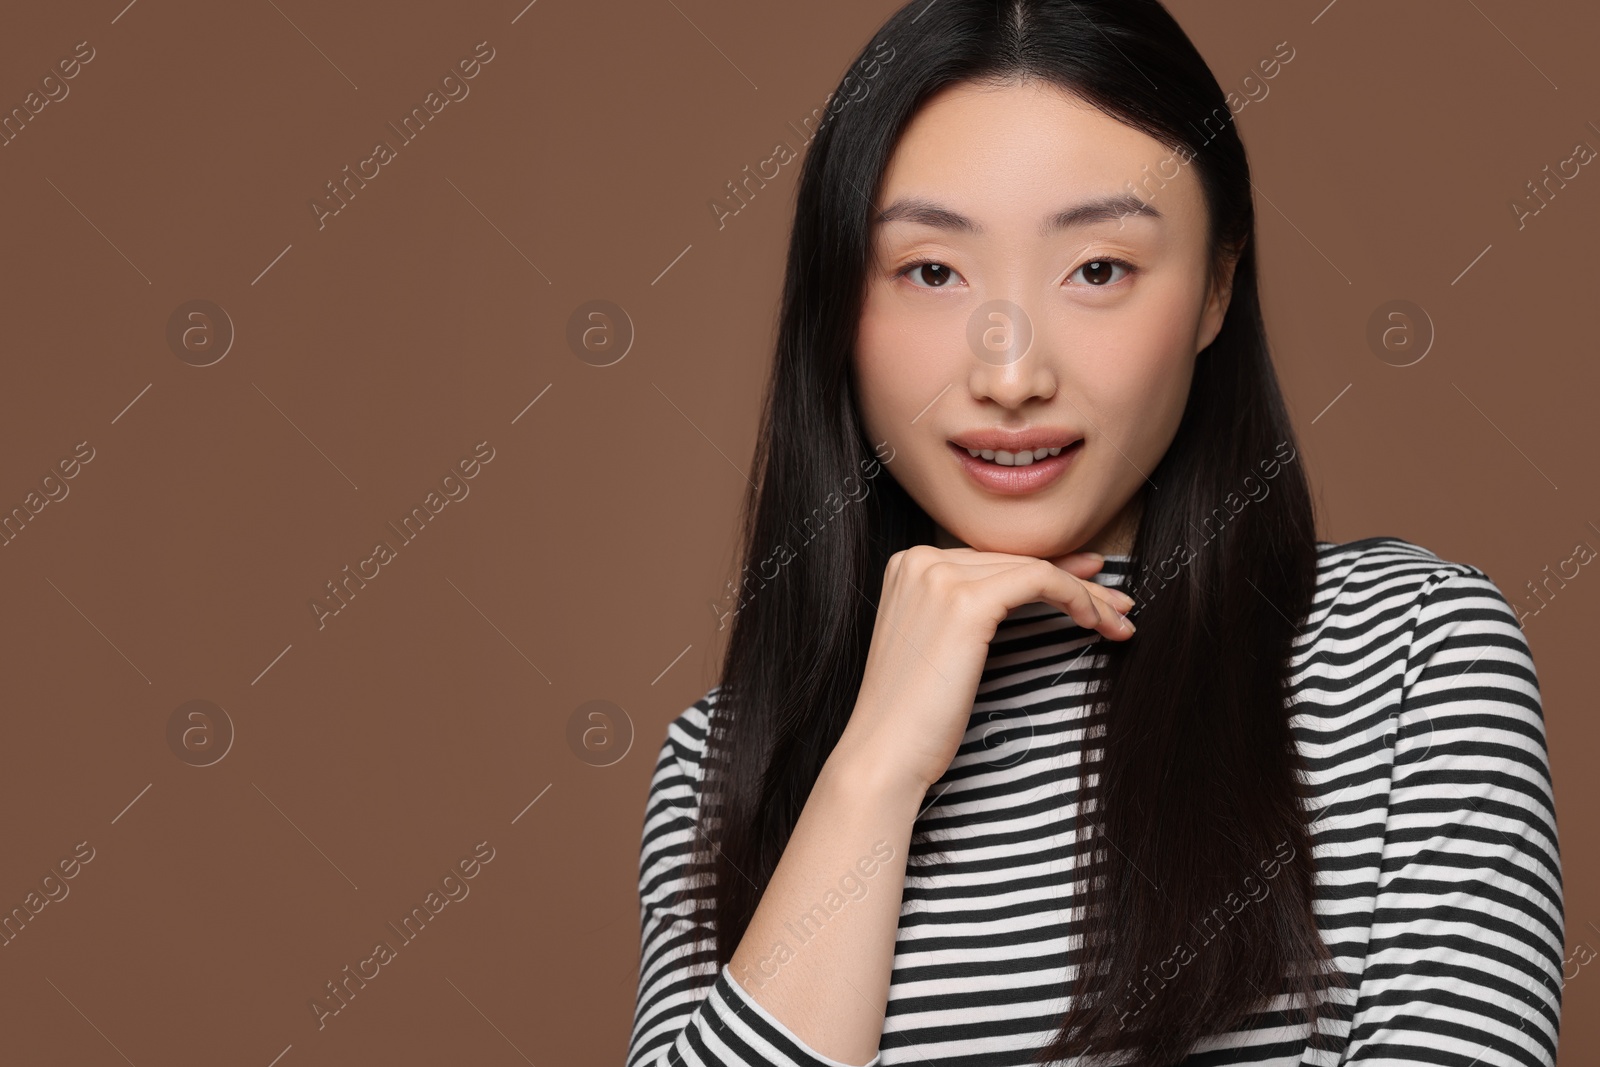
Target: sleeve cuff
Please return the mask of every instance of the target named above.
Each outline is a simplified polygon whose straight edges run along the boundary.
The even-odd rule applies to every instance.
[[[763,1054],[764,1062],[790,1067],[879,1067],[881,1052],[877,1052],[864,1064],[848,1064],[821,1054],[801,1040],[786,1026],[749,995],[734,978],[728,965],[724,964],[709,995],[727,1025]]]

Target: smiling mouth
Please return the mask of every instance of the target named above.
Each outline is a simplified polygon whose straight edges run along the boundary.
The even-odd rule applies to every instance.
[[[1020,451],[1015,453],[1003,450],[981,449],[969,448],[965,449],[970,456],[1002,466],[1027,466],[1045,459],[1056,456],[1068,448],[1074,447],[1074,445]]]
[[[1075,463],[1084,446],[1084,440],[1080,439],[1064,446],[1052,446],[1015,453],[999,450],[975,449],[952,442],[946,446],[975,487],[1003,496],[1025,495],[1037,492],[1054,483]],[[1040,452],[1044,453],[1043,458],[1035,458]],[[985,458],[987,452],[995,458]]]

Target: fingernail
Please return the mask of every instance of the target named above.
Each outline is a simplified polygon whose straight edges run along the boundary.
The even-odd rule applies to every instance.
[[[1098,561],[1103,562],[1105,558],[1103,554],[1097,552],[1087,551],[1080,554],[1086,557]]]
[[[1130,633],[1135,631],[1135,626],[1127,616],[1119,614],[1119,619],[1123,625]]]

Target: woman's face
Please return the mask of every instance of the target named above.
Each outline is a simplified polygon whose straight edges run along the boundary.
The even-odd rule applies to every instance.
[[[1170,148],[1049,85],[1030,83],[1012,87],[951,86],[931,98],[908,125],[889,163],[876,207],[888,217],[873,224],[872,253],[854,356],[857,394],[870,439],[895,449],[887,469],[939,526],[938,544],[1048,558],[1079,550],[1123,553],[1130,548],[1146,477],[1166,452],[1183,414],[1196,356],[1220,330],[1227,295],[1207,293],[1207,215],[1199,178]],[[1130,182],[1140,190],[1137,198],[1079,219],[1056,217],[1102,198],[1133,197]],[[1067,446],[1030,464],[1005,464],[1021,450]],[[959,445],[1012,447],[1005,454],[975,459]]]

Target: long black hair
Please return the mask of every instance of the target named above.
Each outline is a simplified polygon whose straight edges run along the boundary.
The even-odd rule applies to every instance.
[[[1186,410],[1170,447],[1143,487],[1125,587],[1139,602],[1137,637],[1099,646],[1078,830],[1086,858],[1078,876],[1068,1013],[1036,1062],[1130,1049],[1149,1067],[1178,1062],[1201,1037],[1233,1029],[1281,995],[1314,1032],[1328,984],[1339,982],[1312,914],[1314,887],[1302,765],[1290,731],[1289,654],[1315,594],[1317,551],[1312,501],[1270,358],[1260,309],[1249,166],[1222,89],[1184,32],[1157,0],[914,0],[888,18],[842,82],[801,167],[775,351],[742,524],[743,572],[704,757],[698,866],[713,882],[718,962],[725,965],[741,940],[822,766],[844,729],[859,691],[887,560],[897,550],[934,540],[931,518],[892,479],[872,476],[894,465],[865,435],[850,370],[869,260],[873,197],[904,126],[930,94],[955,83],[1041,81],[1061,88],[1169,147],[1201,180],[1207,207],[1211,278],[1232,258],[1231,299],[1219,334],[1198,356]],[[1181,955],[1220,914],[1227,932],[1200,954]],[[1274,491],[1241,507],[1240,486],[1272,476]],[[1257,900],[1247,886],[1268,877],[1272,891]],[[1150,173],[1129,177],[1152,196]],[[912,861],[929,838],[913,834]],[[1235,910],[1242,886],[1253,903]]]

